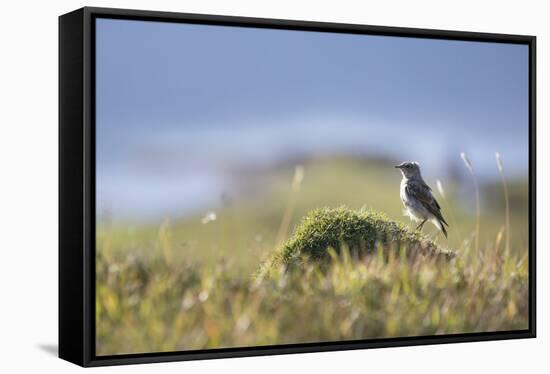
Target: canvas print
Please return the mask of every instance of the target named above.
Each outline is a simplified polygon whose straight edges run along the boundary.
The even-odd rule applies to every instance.
[[[98,356],[153,352],[165,352],[520,330],[529,328],[529,175],[529,54],[528,45],[500,43],[98,18],[95,27],[95,133],[96,149],[95,192],[95,351]]]

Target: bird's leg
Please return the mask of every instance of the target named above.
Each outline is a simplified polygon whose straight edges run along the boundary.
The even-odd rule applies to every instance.
[[[425,219],[417,226],[416,231],[420,230],[421,231],[423,226],[427,220],[428,219]]]

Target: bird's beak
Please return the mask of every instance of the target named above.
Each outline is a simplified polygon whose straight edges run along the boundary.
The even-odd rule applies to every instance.
[[[400,169],[403,167],[400,165],[397,165],[393,167]]]

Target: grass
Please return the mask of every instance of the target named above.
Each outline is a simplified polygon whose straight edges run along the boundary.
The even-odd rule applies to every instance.
[[[475,241],[475,251],[479,250],[480,223],[481,212],[480,203],[480,199],[479,186],[478,181],[476,176],[471,162],[468,158],[464,152],[462,152],[461,157],[466,167],[469,171],[471,175],[475,190],[476,204],[476,218]]]
[[[456,186],[445,181],[445,207],[452,211],[463,237],[451,236],[448,242],[432,228],[426,227],[422,236],[412,230],[402,215],[398,194],[399,177],[386,163],[332,158],[304,162],[299,183],[289,183],[298,178],[294,166],[268,171],[255,181],[262,192],[231,203],[215,212],[215,219],[203,220],[205,213],[189,218],[147,223],[123,222],[99,223],[97,231],[96,282],[96,350],[99,355],[297,343],[387,337],[524,329],[528,327],[528,289],[527,228],[524,186],[508,182],[511,214],[507,230],[502,186],[491,185],[482,215],[483,230],[479,235],[479,250],[475,250],[476,215],[469,212],[456,196]],[[409,256],[418,246],[438,252],[452,248],[457,255],[442,261],[440,256]],[[262,266],[270,276],[254,277]],[[337,207],[344,204],[350,208],[317,208],[321,206]],[[510,250],[506,250],[506,238],[510,238]],[[279,238],[281,231],[286,236],[283,244]]]
[[[527,328],[528,298],[528,267],[526,259],[511,255],[505,257],[499,242],[479,254],[467,254],[445,261],[419,256],[411,260],[392,251],[388,257],[377,252],[358,260],[344,246],[339,253],[332,252],[330,267],[323,271],[313,263],[307,263],[298,271],[273,271],[269,277],[253,280],[234,277],[229,262],[220,261],[212,267],[168,262],[160,256],[152,261],[129,255],[106,260],[101,254],[98,258],[97,305],[97,354],[130,353],[279,344],[389,337],[523,329]]]
[[[389,249],[406,252],[404,256],[413,257],[418,254],[435,256],[440,255],[452,257],[453,251],[439,249],[433,241],[423,238],[420,233],[409,230],[406,226],[390,219],[383,214],[372,210],[366,210],[354,211],[342,206],[338,208],[319,208],[306,215],[292,237],[274,253],[271,259],[263,265],[260,274],[272,271],[283,265],[287,269],[301,266],[305,263],[318,262],[330,262],[332,256],[330,254],[331,250],[337,253],[345,247],[354,258],[360,258],[373,253],[378,249],[385,251]]]
[[[497,166],[500,175],[503,188],[504,198],[505,202],[506,232],[506,246],[505,244],[506,251],[510,251],[510,212],[508,188],[504,174],[502,161],[499,153],[498,152],[495,154]]]

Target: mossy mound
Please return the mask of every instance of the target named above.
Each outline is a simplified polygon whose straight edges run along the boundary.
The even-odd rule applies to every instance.
[[[347,248],[352,256],[359,258],[382,248],[386,254],[391,249],[405,251],[408,257],[419,255],[433,256],[451,258],[455,253],[449,250],[440,249],[434,242],[423,237],[420,232],[413,232],[404,225],[394,221],[379,212],[365,210],[357,211],[342,207],[338,208],[322,208],[314,210],[307,215],[296,229],[293,236],[277,250],[269,261],[263,265],[260,275],[284,265],[287,269],[311,262],[326,263],[331,257],[328,250],[332,248],[337,254],[343,247]]]

